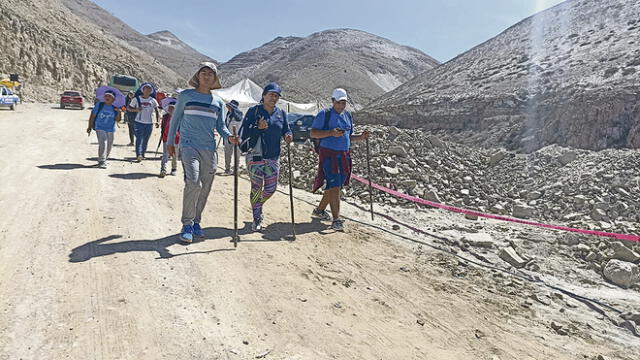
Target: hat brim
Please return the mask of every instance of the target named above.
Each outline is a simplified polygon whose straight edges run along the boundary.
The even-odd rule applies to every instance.
[[[217,69],[213,69],[207,66],[204,66],[199,68],[189,81],[189,85],[195,88],[199,88],[199,82],[198,75],[201,70],[205,68],[208,68],[212,70],[216,75],[216,81],[213,86],[211,90],[221,89],[222,88],[220,80],[220,77],[217,71]]]
[[[347,101],[348,99],[348,97],[344,96],[336,99],[335,97],[334,100],[335,101]]]

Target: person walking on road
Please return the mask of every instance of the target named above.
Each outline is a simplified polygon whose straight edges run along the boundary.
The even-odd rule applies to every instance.
[[[292,143],[293,137],[287,119],[286,112],[276,106],[281,96],[282,90],[277,83],[268,83],[263,91],[261,104],[255,106],[249,109],[243,121],[240,133],[241,140],[246,146],[247,153],[246,157],[247,167],[251,181],[250,202],[252,207],[253,219],[252,228],[254,232],[262,230],[263,214],[263,207],[266,202],[276,191],[279,172],[279,161],[281,150],[281,142],[283,138],[286,143]]]
[[[167,147],[167,141],[171,120],[175,107],[176,99],[171,97],[161,99],[161,107],[167,112],[162,116],[161,131],[161,139],[163,146],[163,153],[161,163],[160,178],[164,178],[167,174],[166,167],[167,162],[171,157],[171,175],[174,176],[177,172],[177,159],[179,156],[179,150],[177,147],[174,155],[169,155]],[[179,145],[179,132],[178,130],[174,143]]]
[[[132,99],[126,110],[137,113],[135,121],[135,140],[136,162],[140,162],[144,159],[154,124],[156,128],[159,127],[159,113],[158,109],[159,105],[155,98],[155,88],[149,83],[143,83],[136,93],[134,99]],[[154,120],[154,112],[155,114],[155,123]]]
[[[318,171],[312,191],[316,191],[325,184],[325,189],[319,205],[312,213],[312,217],[324,220],[332,220],[331,229],[338,231],[344,231],[344,221],[340,217],[340,194],[343,187],[348,185],[351,176],[352,162],[350,151],[351,141],[359,141],[368,139],[370,134],[366,131],[359,135],[353,135],[353,122],[351,114],[346,109],[348,96],[345,90],[338,88],[333,91],[332,98],[332,108],[321,110],[313,121],[310,136],[315,139],[319,139],[319,160]],[[331,209],[332,217],[325,211],[328,205]]]
[[[231,100],[226,106],[227,114],[225,119],[225,123],[227,127],[230,131],[235,127],[239,131],[242,124],[244,114],[238,109],[239,103],[235,100]],[[226,176],[232,174],[231,168],[233,151],[235,145],[230,143],[228,140],[224,140],[225,171]]]
[[[127,124],[128,128],[128,133],[130,141],[128,146],[134,146],[135,126],[135,120],[137,113],[135,112],[128,111],[128,108],[132,99],[134,99],[134,94],[131,90],[127,94],[125,101],[125,120]]]
[[[103,96],[103,100],[95,105],[90,116],[87,132],[90,136],[92,129],[96,131],[98,143],[98,166],[101,168],[107,168],[106,162],[110,154],[113,144],[116,122],[120,122],[121,114],[113,104],[116,98],[116,94],[108,89]]]
[[[194,88],[185,90],[179,94],[172,117],[167,142],[168,155],[176,156],[175,140],[178,128],[180,132],[180,148],[185,184],[183,193],[181,241],[192,243],[194,237],[204,237],[204,232],[201,226],[202,215],[214,180],[217,164],[216,141],[214,134],[214,128],[222,138],[227,139],[233,144],[238,144],[237,137],[232,136],[224,124],[225,114],[225,105],[222,99],[210,91],[221,88],[221,84],[216,65],[210,62],[203,62],[188,83]]]

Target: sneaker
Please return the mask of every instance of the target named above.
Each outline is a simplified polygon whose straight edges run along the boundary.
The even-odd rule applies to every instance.
[[[134,143],[130,142],[130,143],[126,145],[128,146],[134,146]]]
[[[224,173],[226,175],[232,175],[233,173],[230,169],[226,169]]]
[[[102,169],[106,169],[107,167],[107,165],[105,161],[101,161],[98,163],[98,167]]]
[[[138,163],[142,162],[143,158],[142,156],[137,156],[136,161]]]
[[[261,226],[262,220],[262,216],[260,219],[256,220],[253,221],[252,226],[252,231],[255,232],[261,232],[262,230],[262,224]]]
[[[331,228],[336,231],[344,232],[344,221],[341,219],[336,219],[335,221],[334,219],[331,225]]]
[[[165,170],[161,170],[159,177],[162,178],[164,178],[166,176],[166,172]]]
[[[193,235],[198,238],[204,238],[205,236],[204,232],[199,223],[194,223],[193,228]]]
[[[181,232],[180,237],[181,240],[186,243],[192,243],[193,241],[193,233],[194,231],[193,226],[189,225],[184,225]]]
[[[315,208],[312,213],[312,217],[315,218],[325,221],[330,221],[332,218],[329,213],[325,210],[320,210],[319,208]]]
[[[170,175],[175,176],[177,173],[177,169],[172,169]]]

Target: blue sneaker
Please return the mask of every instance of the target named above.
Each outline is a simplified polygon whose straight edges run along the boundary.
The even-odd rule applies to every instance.
[[[182,229],[182,231],[180,235],[180,239],[184,242],[188,243],[192,243],[194,230],[193,226],[189,225],[184,225]]]
[[[204,232],[199,223],[194,223],[193,228],[193,235],[198,238],[204,238],[205,236]]]

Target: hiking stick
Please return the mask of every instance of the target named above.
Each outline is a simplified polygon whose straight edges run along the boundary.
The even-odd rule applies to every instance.
[[[233,148],[234,168],[234,235],[233,240],[234,244],[234,248],[236,247],[239,239],[238,230],[238,184],[239,152],[239,146],[235,143]],[[237,131],[235,126],[233,126],[233,136],[236,137],[237,135]]]
[[[369,199],[370,205],[371,219],[374,220],[373,200],[372,193],[373,189],[372,188],[371,176],[370,161],[370,152],[369,141],[368,137],[365,141],[366,147],[366,155],[368,184],[369,186]]]
[[[294,241],[296,238],[295,222],[294,211],[294,207],[292,181],[292,175],[291,148],[291,144],[290,142],[287,146],[288,167],[289,185],[290,206],[291,212],[292,235]]]

